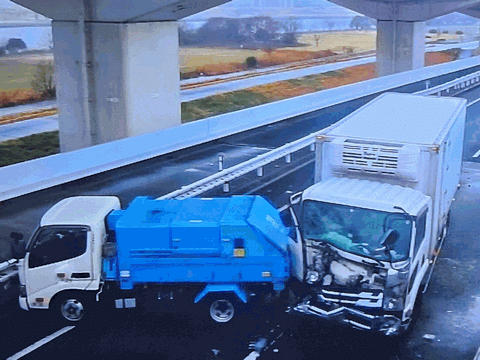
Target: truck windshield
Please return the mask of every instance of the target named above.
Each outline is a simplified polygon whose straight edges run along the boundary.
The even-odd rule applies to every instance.
[[[358,255],[365,256],[382,261],[399,261],[404,260],[408,257],[411,239],[412,220],[405,214],[396,212],[392,213],[348,206],[307,200],[303,205],[303,224],[302,229],[304,239],[327,242],[338,248]],[[391,231],[398,231],[398,238],[390,247],[390,254],[383,244]]]

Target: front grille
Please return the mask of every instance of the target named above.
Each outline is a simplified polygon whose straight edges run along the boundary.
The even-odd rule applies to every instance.
[[[318,300],[322,302],[339,304],[342,305],[346,305],[355,306],[363,308],[379,309],[383,307],[383,292],[379,291],[363,291],[359,293],[342,292],[330,290],[322,289],[320,293],[318,293]]]

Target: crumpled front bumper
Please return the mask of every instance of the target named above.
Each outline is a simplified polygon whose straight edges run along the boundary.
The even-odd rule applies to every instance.
[[[360,330],[377,331],[382,333],[387,336],[394,335],[398,335],[404,328],[401,319],[391,315],[375,315],[369,314],[358,309],[336,304],[332,306],[314,300],[310,297],[308,297],[290,310],[294,313],[315,316],[324,319],[333,320]]]

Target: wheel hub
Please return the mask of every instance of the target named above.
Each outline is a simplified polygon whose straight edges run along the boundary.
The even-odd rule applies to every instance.
[[[82,318],[84,313],[84,309],[82,303],[79,301],[75,299],[67,299],[69,300],[65,300],[62,304],[61,309],[62,316],[66,319],[70,321],[78,321]]]
[[[210,314],[213,320],[220,323],[225,323],[229,321],[233,318],[234,314],[234,306],[230,301],[222,299],[223,300],[217,300],[213,302],[210,308]]]

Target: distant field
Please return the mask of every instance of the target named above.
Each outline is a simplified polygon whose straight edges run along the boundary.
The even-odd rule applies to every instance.
[[[305,46],[283,48],[278,50],[291,50],[299,52],[307,51],[312,52],[324,50],[331,50],[338,53],[344,53],[344,47],[352,47],[354,52],[360,52],[364,51],[375,50],[376,44],[376,31],[349,31],[346,32],[319,33],[320,37],[318,48],[313,34],[304,34],[300,35],[298,41]],[[250,56],[255,56],[258,60],[267,59],[272,55],[266,52],[261,50],[214,48],[181,47],[179,51],[179,63],[181,71],[188,71],[214,64],[222,64],[226,66],[231,63],[244,63],[246,58]]]
[[[297,49],[313,51],[326,50],[330,49],[335,52],[343,52],[343,47],[352,47],[355,52],[360,52],[374,50],[376,49],[376,31],[349,31],[345,32],[331,32],[315,34],[304,34],[299,37],[298,41],[302,44],[308,45],[301,48],[288,48],[291,49]],[[317,48],[314,35],[319,35],[320,37]]]
[[[48,54],[27,54],[23,55],[19,55],[2,57],[0,59],[0,81],[1,87],[0,91],[23,89],[31,89],[31,82],[36,71],[36,65],[42,62],[53,60],[53,56]]]

